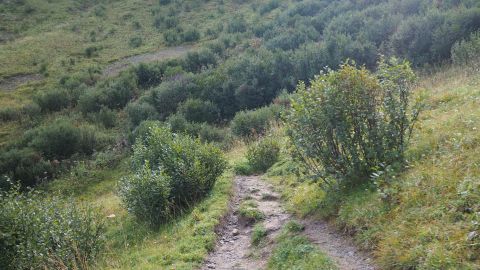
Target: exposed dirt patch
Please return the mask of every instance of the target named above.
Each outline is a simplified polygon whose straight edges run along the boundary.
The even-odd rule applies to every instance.
[[[261,180],[258,176],[243,177],[237,176],[235,180],[235,194],[231,202],[231,209],[224,219],[222,225],[218,230],[218,241],[214,252],[209,255],[201,269],[205,270],[212,269],[232,269],[243,270],[264,269],[275,244],[274,240],[285,223],[292,218],[283,208],[279,196],[270,185]],[[304,234],[337,264],[340,270],[376,270],[368,256],[357,249],[349,238],[337,232],[325,222],[313,220],[300,220],[305,227]],[[252,224],[242,222],[238,212],[240,203],[246,199],[253,200],[258,205],[258,209],[266,216],[262,222],[268,233],[265,243],[259,247],[255,247],[251,244]]]
[[[24,84],[33,82],[40,81],[44,78],[41,74],[22,74],[18,75],[3,79],[0,79],[0,90],[7,91],[12,91],[19,87],[19,86]]]
[[[326,221],[308,219],[300,222],[305,226],[304,234],[326,254],[335,261],[340,270],[374,270],[377,269],[373,266],[372,261],[367,255],[356,248],[351,239],[344,235],[340,234],[330,225]]]
[[[149,53],[132,56],[121,59],[112,63],[104,69],[103,75],[106,77],[116,76],[122,71],[133,65],[151,62],[164,60],[174,58],[182,56],[194,48],[191,46],[177,46],[158,51],[153,53]]]
[[[282,209],[280,202],[276,199],[279,196],[274,192],[272,187],[262,181],[256,176],[250,177],[236,177],[235,182],[235,195],[231,203],[231,211],[226,217],[222,226],[219,231],[219,238],[216,249],[207,259],[202,269],[243,269],[247,270],[258,269],[262,269],[265,267],[271,252],[274,238],[277,236],[282,226],[291,216]],[[246,224],[240,221],[238,210],[240,203],[246,199],[250,199],[256,202],[260,211],[266,216],[262,222],[268,233],[265,243],[259,247],[252,246],[251,239],[253,224]]]

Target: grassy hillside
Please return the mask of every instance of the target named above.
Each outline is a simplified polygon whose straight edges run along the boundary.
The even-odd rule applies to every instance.
[[[61,239],[70,253],[58,255],[47,245],[47,253],[60,263],[89,264],[106,269],[171,267],[190,269],[199,265],[214,243],[214,228],[227,207],[233,172],[224,174],[209,191],[216,178],[204,171],[203,180],[198,172],[207,167],[198,165],[222,159],[220,149],[238,159],[245,149],[236,149],[236,143],[265,135],[270,126],[290,104],[289,97],[300,81],[308,82],[323,71],[337,68],[349,58],[368,72],[376,70],[381,55],[408,59],[418,71],[427,70],[420,87],[427,93],[427,107],[408,153],[409,168],[388,185],[383,182],[344,194],[326,194],[315,184],[297,181],[288,162],[275,166],[278,183],[296,190],[287,197],[301,215],[319,211],[324,216],[336,216],[339,226],[355,233],[359,243],[375,251],[384,268],[474,267],[478,260],[478,189],[475,155],[478,78],[460,68],[436,71],[431,68],[452,62],[478,66],[480,15],[480,2],[473,0],[445,1],[423,0],[336,1],[326,0],[281,1],[277,0],[5,0],[0,3],[0,165],[0,191],[18,188],[18,193],[0,193],[0,198],[9,202],[0,225],[12,230],[7,236],[21,236],[20,228],[55,246],[55,231],[37,232],[30,220],[58,220],[58,231],[81,221],[82,213],[69,220],[67,209],[60,208],[58,216],[52,217],[48,211],[27,211],[29,203],[50,209],[57,203],[43,202],[39,197],[71,199],[80,206],[99,206],[95,211],[105,223],[105,234],[92,234],[105,240],[105,246],[83,258],[71,253],[78,247],[67,237]],[[150,190],[155,203],[143,204],[174,212],[156,231],[144,224],[117,194],[119,180],[125,177]],[[1,240],[0,265],[15,265],[15,258],[22,258],[25,263],[50,262],[52,257],[35,256],[43,246],[17,251],[16,240]],[[153,126],[171,131],[161,135],[151,153],[147,141]],[[177,199],[188,192],[187,185],[200,195],[192,201]],[[29,197],[29,188],[45,191],[46,195]],[[106,76],[105,71],[125,64],[125,68]],[[26,239],[21,240],[28,248],[33,240],[24,232]],[[135,66],[128,67],[128,56],[135,56]],[[19,220],[27,224],[22,228],[14,226]],[[88,240],[91,235],[74,232]],[[17,206],[16,195],[24,201]],[[28,215],[47,215],[34,219]],[[175,216],[178,209],[186,213]],[[406,246],[409,240],[415,249]]]
[[[453,68],[440,69],[422,77],[416,93],[426,93],[426,106],[412,140],[412,144],[407,155],[409,161],[407,170],[399,175],[386,175],[383,180],[391,184],[380,182],[361,187],[346,194],[335,195],[323,193],[316,184],[305,182],[297,182],[297,176],[285,174],[285,165],[279,164],[271,169],[269,178],[283,189],[291,210],[301,216],[313,214],[323,217],[330,217],[339,228],[353,234],[358,244],[368,250],[373,251],[379,265],[385,269],[477,269],[480,263],[478,230],[479,218],[479,162],[477,153],[480,149],[478,127],[479,120],[480,77],[474,72],[469,72],[464,68]]]

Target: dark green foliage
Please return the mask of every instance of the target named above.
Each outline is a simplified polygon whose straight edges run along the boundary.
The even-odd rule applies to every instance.
[[[198,99],[188,99],[183,103],[179,105],[178,112],[183,114],[188,121],[200,123],[204,122],[211,123],[217,120],[219,115],[219,111],[216,105],[209,101],[205,101]]]
[[[135,170],[138,171],[143,170],[147,161],[151,170],[158,171],[168,177],[170,190],[168,199],[172,210],[178,210],[191,204],[205,197],[211,190],[217,179],[223,172],[226,167],[226,162],[221,151],[217,148],[209,144],[202,144],[199,140],[195,140],[188,136],[177,134],[173,134],[169,128],[161,127],[152,127],[147,137],[143,139],[137,139],[134,149],[133,161]]]
[[[471,35],[468,39],[460,41],[455,44],[452,49],[452,60],[454,64],[459,65],[463,65],[470,66],[476,70],[479,70],[480,66],[480,32],[476,32]]]
[[[71,98],[68,92],[64,89],[55,89],[51,90],[37,94],[34,98],[34,102],[38,104],[43,112],[50,112],[59,111],[71,105]]]
[[[241,16],[234,16],[230,21],[227,26],[227,29],[228,33],[234,33],[245,32],[247,29],[247,24],[245,19]]]
[[[60,119],[48,125],[44,125],[29,131],[26,135],[29,147],[31,147],[42,153],[45,157],[53,159],[64,159],[69,157],[76,153],[82,153],[90,156],[97,147],[97,139],[95,133],[95,131],[88,127],[76,127],[69,121],[65,119]]]
[[[277,140],[271,137],[265,137],[249,146],[247,152],[247,156],[248,163],[253,172],[260,173],[265,172],[279,160],[280,152],[280,146]]]
[[[165,42],[168,46],[172,46],[178,44],[180,41],[180,37],[178,31],[174,30],[169,30],[165,32],[164,31],[163,35]]]
[[[413,83],[414,75],[408,63],[393,59],[388,62],[380,62],[378,72],[373,75],[364,68],[359,69],[349,64],[343,64],[338,72],[331,71],[315,79],[308,90],[302,82],[292,100],[292,109],[288,111],[286,118],[288,133],[297,151],[314,173],[326,183],[331,184],[330,177],[349,183],[355,183],[364,182],[373,171],[386,164],[402,163],[404,159],[404,152],[419,110],[415,109],[410,114],[410,93]]]
[[[100,250],[102,246],[103,225],[90,209],[82,209],[73,203],[67,203],[58,199],[50,198],[44,194],[36,192],[30,192],[20,193],[14,188],[11,192],[0,192],[0,226],[1,230],[0,239],[0,269],[56,269],[60,267],[67,269],[89,269]]]
[[[212,67],[216,65],[217,64],[217,60],[216,55],[212,52],[213,51],[208,49],[204,49],[202,50],[188,53],[185,59],[184,69],[187,71],[194,72],[198,72],[202,70],[203,68]]]
[[[140,47],[143,43],[143,39],[140,37],[135,37],[131,38],[129,42],[129,46],[133,48],[137,48]]]
[[[158,87],[153,89],[150,93],[148,98],[150,103],[155,107],[162,120],[175,112],[180,103],[185,101],[190,93],[196,92],[197,86],[191,76],[178,75],[180,76],[171,80],[163,83]]]
[[[246,138],[260,135],[264,134],[270,125],[270,122],[278,119],[281,109],[280,105],[271,105],[271,106],[258,109],[250,111],[242,111],[236,114],[231,123],[231,127],[233,134],[242,137]]]
[[[126,111],[131,124],[134,127],[140,124],[142,121],[147,120],[152,120],[160,118],[155,108],[150,104],[146,102],[142,102],[140,101],[138,102],[131,103],[126,107]]]
[[[183,42],[194,42],[199,40],[200,38],[200,33],[197,29],[193,28],[190,28],[186,30],[182,33],[182,38]]]
[[[9,177],[13,181],[18,182],[23,187],[33,186],[45,179],[51,176],[55,169],[50,162],[47,161],[42,158],[41,154],[30,148],[24,148],[20,149],[14,148],[0,154],[0,190],[9,188],[11,186],[6,182]]]
[[[124,107],[135,95],[137,91],[137,79],[135,75],[129,72],[124,72],[119,77],[114,80],[109,80],[99,87],[91,89],[80,96],[78,104],[79,108],[83,113],[96,112],[100,110],[104,106],[113,109],[119,109]]]
[[[138,86],[142,88],[147,88],[153,86],[155,86],[161,83],[164,72],[165,72],[166,66],[161,64],[150,64],[140,63],[135,69],[135,74],[136,72]]]
[[[20,118],[21,113],[18,109],[10,107],[8,107],[0,109],[0,120],[4,122],[12,121],[17,120]]]
[[[103,107],[100,111],[94,114],[93,119],[96,123],[100,123],[102,125],[106,128],[113,128],[116,124],[116,119],[117,117],[115,111],[112,110],[105,107]]]
[[[134,215],[141,221],[146,222],[153,226],[155,226],[165,221],[173,215],[169,198],[170,194],[170,178],[161,172],[154,170],[152,171],[147,161],[143,168],[141,168],[132,176],[122,178],[119,183],[119,195],[128,212]]]
[[[270,0],[270,1],[264,4],[260,7],[259,12],[262,16],[263,15],[279,7],[280,5],[280,1],[278,0]]]

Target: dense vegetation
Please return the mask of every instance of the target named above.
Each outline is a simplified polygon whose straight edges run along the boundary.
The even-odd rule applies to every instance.
[[[32,187],[74,196],[76,200],[90,199],[110,210],[117,211],[120,221],[107,224],[107,247],[126,255],[131,245],[169,235],[170,244],[181,234],[186,240],[178,249],[160,247],[168,256],[154,261],[163,266],[195,267],[213,244],[213,228],[226,205],[229,182],[220,176],[227,166],[219,149],[228,151],[240,140],[248,143],[270,133],[284,113],[289,136],[295,143],[294,162],[286,161],[278,140],[269,136],[248,147],[248,159],[234,168],[240,173],[262,173],[281,159],[271,170],[280,174],[313,175],[337,183],[351,183],[372,193],[358,195],[364,203],[371,203],[376,224],[366,224],[355,215],[355,201],[335,188],[326,196],[323,186],[313,182],[302,184],[303,194],[295,199],[310,210],[323,206],[339,217],[339,222],[367,242],[380,246],[379,259],[386,268],[405,268],[474,265],[475,255],[467,260],[458,253],[473,254],[470,248],[444,247],[427,260],[403,247],[405,254],[397,254],[387,246],[399,248],[398,240],[380,235],[385,216],[394,211],[399,225],[410,206],[397,203],[410,200],[410,186],[398,186],[390,180],[427,154],[434,156],[443,146],[421,148],[418,137],[413,150],[407,150],[407,141],[418,112],[409,106],[413,74],[407,62],[378,62],[391,56],[408,60],[418,71],[452,63],[478,72],[479,52],[480,2],[473,0],[404,0],[352,1],[348,0],[260,1],[180,0],[164,1],[23,0],[0,2],[0,48],[0,91],[0,190],[11,189],[10,180],[18,184],[23,193]],[[75,222],[83,219],[83,210],[54,214],[49,209],[63,209],[60,203],[43,202],[38,196],[16,194],[23,205],[7,208],[3,214],[17,216],[29,228],[28,215],[56,221],[68,231],[68,216]],[[446,216],[458,223],[478,222],[468,214],[477,213],[474,173],[448,176],[455,179],[449,190],[433,186],[445,194],[454,189],[465,195],[456,205],[465,212]],[[112,62],[127,56],[163,50],[167,47],[184,52],[171,59],[136,65],[119,73],[109,72]],[[97,262],[102,267],[120,267],[121,255],[110,262],[111,253],[96,261],[96,251],[87,251],[81,266],[67,240],[60,238],[59,260],[68,266],[79,268]],[[128,216],[120,206],[118,196],[131,214],[151,225],[166,224],[174,218],[185,219],[182,229],[170,234],[160,231],[152,237],[148,226],[133,236],[125,232],[139,224]],[[20,254],[21,268],[49,267],[43,258],[31,257],[31,251],[19,252],[9,245],[1,263],[10,268],[12,254]],[[429,250],[427,243],[451,243],[441,237],[417,230],[410,238],[420,239],[416,245]],[[9,90],[11,82],[24,76],[38,78]],[[44,214],[21,210],[30,207],[28,203],[47,209]],[[470,246],[477,247],[478,227],[469,230],[475,233]],[[147,262],[122,266],[152,268]],[[445,94],[443,104],[455,99],[455,94]],[[156,245],[152,242],[143,246],[145,254]],[[458,239],[466,233],[453,225]],[[408,239],[411,231],[403,230],[400,234]],[[118,195],[111,192],[118,179]],[[9,222],[0,230],[14,230]],[[434,259],[442,256],[452,259],[448,262]],[[202,217],[198,226],[189,221]],[[107,197],[97,202],[96,193]],[[4,195],[5,200],[15,201],[11,195]],[[56,244],[47,241],[44,250]],[[470,150],[475,151],[473,134]],[[304,166],[295,163],[303,157]],[[373,202],[379,195],[382,203]],[[31,239],[49,236],[33,235]]]

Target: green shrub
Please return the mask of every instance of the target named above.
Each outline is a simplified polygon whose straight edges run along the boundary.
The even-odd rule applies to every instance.
[[[50,163],[42,158],[41,154],[30,148],[24,148],[20,149],[14,148],[0,154],[0,176],[6,176],[14,181],[19,183],[22,187],[26,187],[33,186],[50,176],[54,171],[54,169]],[[9,188],[9,184],[5,181],[8,179],[5,177],[0,178],[0,190]]]
[[[273,165],[278,161],[280,153],[280,146],[278,142],[274,138],[270,137],[266,137],[261,140],[250,145],[247,151],[247,157],[248,163],[254,172],[265,172]]]
[[[150,104],[146,102],[142,102],[136,101],[138,102],[131,103],[127,105],[126,110],[129,119],[132,126],[135,127],[141,123],[141,121],[158,119],[160,117],[159,116],[155,108]]]
[[[137,171],[142,170],[147,162],[152,170],[158,170],[168,178],[170,190],[168,199],[173,212],[188,206],[206,196],[212,189],[218,177],[222,174],[226,167],[226,162],[221,151],[217,148],[209,144],[202,144],[199,140],[195,140],[188,136],[179,134],[173,134],[168,127],[151,127],[149,134],[144,138],[138,138],[134,147],[133,161],[134,167]]]
[[[239,213],[240,217],[244,223],[248,224],[252,224],[264,219],[266,217],[265,216],[262,212],[258,210],[258,206],[256,202],[252,200],[245,200],[240,204],[239,209]]]
[[[172,215],[171,210],[172,212],[170,201],[170,178],[160,171],[152,170],[147,162],[144,166],[132,176],[122,178],[119,184],[119,193],[123,203],[129,212],[136,216],[140,220],[149,223],[153,226],[157,225],[167,220]]]
[[[164,40],[167,45],[170,46],[177,45],[179,42],[179,34],[177,31],[173,30],[168,30],[163,33]]]
[[[188,28],[190,29],[184,30],[186,31],[182,33],[182,38],[183,42],[194,42],[199,40],[200,38],[200,33],[197,29],[193,28]]]
[[[219,117],[219,110],[216,105],[209,101],[205,101],[198,99],[188,99],[180,105],[178,109],[178,112],[184,115],[187,120],[190,121],[200,123],[204,122],[211,123],[217,121]]]
[[[151,129],[155,127],[159,127],[162,126],[162,122],[155,120],[145,120],[147,121],[142,121],[130,134],[129,139],[131,144],[134,144],[136,140],[146,140],[149,135]]]
[[[451,50],[452,57],[453,64],[470,66],[476,70],[480,70],[480,32],[475,32],[477,33],[472,33],[468,39],[455,43]]]
[[[137,78],[133,72],[125,72],[113,80],[109,80],[96,88],[91,89],[82,94],[79,99],[78,104],[80,111],[85,114],[92,112],[99,112],[103,107],[107,107],[111,109],[120,109],[133,99],[137,91]]]
[[[271,105],[271,106],[249,111],[242,111],[237,113],[231,122],[231,127],[233,134],[242,137],[246,138],[254,136],[263,135],[269,127],[271,122],[278,118],[281,107],[278,105]]]
[[[63,89],[54,89],[35,95],[34,102],[38,104],[43,112],[48,112],[59,111],[69,106],[71,102],[69,95],[67,91]]]
[[[235,17],[231,19],[227,25],[227,29],[228,33],[236,33],[245,32],[247,29],[247,25],[246,21],[243,16],[235,16]]]
[[[287,112],[286,121],[288,127],[288,134],[299,153],[317,176],[329,184],[328,176],[349,183],[368,180],[369,175],[383,164],[403,163],[405,149],[419,110],[414,109],[410,115],[410,96],[414,78],[414,74],[407,62],[400,63],[394,59],[388,62],[381,61],[377,74],[372,74],[364,68],[358,69],[349,63],[341,66],[339,71],[331,71],[318,77],[313,82],[308,90],[304,84],[300,84],[292,100],[292,109]]]
[[[236,175],[240,175],[245,176],[251,175],[255,173],[254,171],[248,162],[249,161],[241,161],[243,162],[236,163],[233,168],[236,174]]]
[[[42,153],[45,157],[55,159],[61,159],[68,158],[76,153],[81,153],[89,155],[93,153],[94,150],[97,146],[97,142],[95,132],[92,128],[86,127],[77,127],[72,124],[67,119],[60,119],[52,123],[44,125],[27,132],[26,137],[29,147],[31,147]]]
[[[0,109],[0,120],[4,122],[17,120],[20,118],[21,114],[21,112],[17,109],[11,107],[8,107]]]
[[[106,128],[113,128],[116,124],[116,113],[112,110],[106,107],[104,107],[98,112],[93,114],[93,119],[96,123],[100,123],[102,125]]]
[[[265,238],[268,234],[268,233],[267,229],[262,225],[264,224],[256,224],[253,229],[252,232],[251,241],[252,245],[256,246],[260,245]]]
[[[137,48],[140,47],[143,43],[143,39],[140,37],[135,37],[131,38],[129,42],[129,46],[133,48]]]
[[[92,210],[87,208],[83,209],[72,203],[67,203],[41,193],[31,191],[20,194],[16,188],[8,192],[0,192],[0,226],[1,230],[0,239],[0,269],[89,269],[102,247],[103,226]]]

